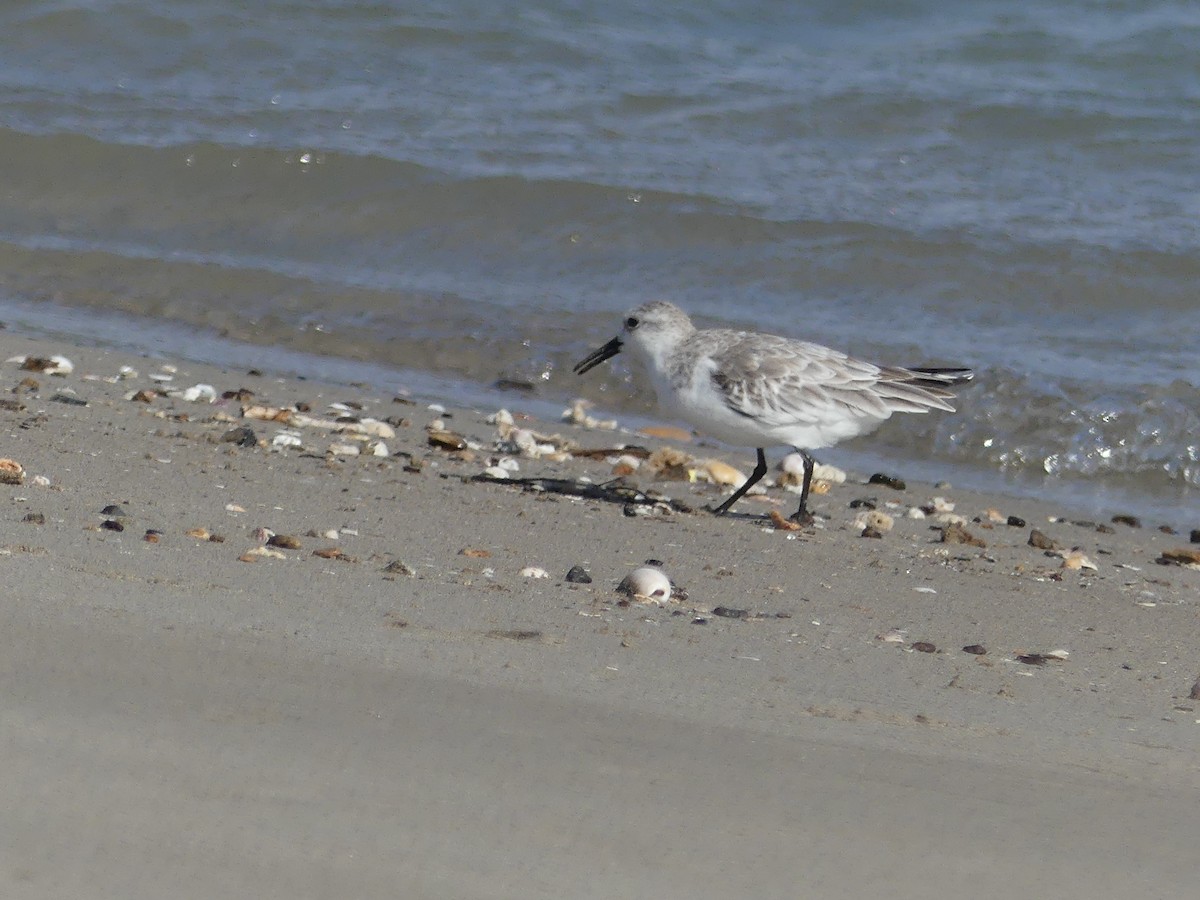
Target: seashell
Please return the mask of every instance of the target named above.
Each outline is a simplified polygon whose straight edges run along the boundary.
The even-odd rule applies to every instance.
[[[31,483],[36,486],[43,487],[49,487],[52,481],[46,476],[38,474],[31,479]]]
[[[784,518],[782,514],[776,509],[771,509],[768,515],[774,529],[786,531],[797,531],[803,529],[799,523]]]
[[[1162,565],[1177,565],[1192,568],[1200,567],[1200,549],[1187,547],[1164,549],[1156,561]]]
[[[587,411],[592,405],[588,400],[576,399],[569,408],[563,411],[562,419],[572,424],[596,430],[615,430],[618,426],[617,420],[600,420],[589,415]]]
[[[635,569],[631,572],[621,581],[616,590],[636,599],[660,602],[670,600],[672,592],[672,586],[666,575],[656,567],[644,566]]]
[[[910,507],[906,513],[906,517],[912,519],[925,519],[926,515],[925,511],[919,507]]]
[[[967,520],[964,516],[950,512],[936,513],[932,518],[934,522],[948,526],[961,525],[967,525]]]
[[[327,455],[334,456],[347,456],[351,457],[360,455],[361,451],[358,445],[345,443],[332,443],[327,450]]]
[[[691,460],[690,456],[674,448],[664,447],[652,452],[645,462],[646,469],[656,478],[670,480],[690,481],[690,474],[687,468],[688,464]]]
[[[693,436],[692,432],[684,429],[673,426],[649,426],[639,429],[638,433],[647,436],[667,440],[681,442],[690,442]]]
[[[696,473],[708,482],[718,485],[736,487],[746,482],[747,476],[731,465],[715,458],[699,462]]]
[[[490,466],[484,470],[483,474],[494,479],[505,479],[509,478],[509,473],[507,469],[498,465]]]
[[[860,530],[870,528],[882,534],[890,531],[894,526],[893,517],[879,510],[866,510],[858,515],[854,520],[853,525],[855,529]]]
[[[253,530],[252,535],[255,541],[260,544],[266,544],[269,540],[275,536],[275,532],[265,527],[258,527]]]
[[[637,471],[641,464],[641,460],[629,454],[621,454],[616,460],[611,473],[618,477],[622,477],[630,475]]]
[[[442,430],[430,430],[428,436],[428,441],[429,445],[447,451],[455,451],[467,449],[467,441],[461,436],[454,433]]]
[[[212,534],[206,529],[201,527],[186,530],[185,535],[203,541],[208,541],[212,539]]]
[[[1063,553],[1063,557],[1062,568],[1074,570],[1087,569],[1094,570],[1098,569],[1097,565],[1088,558],[1083,552],[1078,549],[1074,549]]]
[[[246,562],[256,562],[259,558],[280,559],[287,559],[286,555],[280,551],[269,548],[265,546],[259,546],[247,551],[238,557],[239,561]]]
[[[25,471],[22,465],[13,459],[5,458],[0,458],[0,483],[5,484],[18,485],[23,484],[25,476]]]
[[[527,458],[538,458],[541,454],[539,443],[533,432],[528,429],[521,428],[513,431],[509,439],[518,454]]]
[[[172,394],[187,402],[196,402],[200,401],[213,402],[217,399],[218,395],[214,387],[210,384],[200,383],[180,391],[175,392]]]
[[[266,541],[267,545],[284,549],[301,549],[301,543],[298,538],[290,535],[280,534],[272,534]]]
[[[321,538],[322,537],[329,540],[337,540],[340,536],[338,529],[328,529],[320,533]]]
[[[954,511],[955,507],[955,503],[949,501],[942,497],[938,496],[932,498],[927,505],[932,508],[935,513],[950,513]]]
[[[906,631],[902,629],[896,629],[894,628],[882,634],[876,635],[876,639],[885,643],[902,644],[906,642]]]
[[[528,566],[521,569],[518,574],[522,577],[539,579],[548,578],[549,574],[545,569],[538,567]]]
[[[1050,659],[1065,660],[1070,656],[1069,651],[1065,649],[1054,649],[1043,653],[1042,656]]]
[[[377,440],[368,443],[367,448],[368,454],[377,457],[386,457],[390,456],[390,451],[386,443],[382,440]]]
[[[245,508],[238,504],[232,502],[225,505],[225,511],[236,514],[246,512]]]
[[[385,439],[391,439],[395,437],[395,430],[388,423],[372,418],[365,418],[358,421],[337,423],[336,430],[343,433],[350,433]]]
[[[986,542],[972,533],[961,524],[956,522],[948,524],[942,529],[942,542],[950,544],[961,544],[979,547],[986,547]]]
[[[252,405],[242,408],[242,417],[259,420],[282,422],[286,424],[292,424],[297,415],[294,410],[261,405]],[[300,424],[298,421],[293,424]]]
[[[174,380],[174,374],[167,372],[160,372],[156,373],[151,373],[148,377],[156,383],[167,383]]]
[[[1006,523],[1009,517],[1006,516],[994,508],[988,508],[985,512],[985,517],[991,522],[999,524]]]
[[[512,426],[516,423],[511,413],[506,409],[501,408],[486,418],[486,423],[497,426]]]
[[[129,393],[124,396],[125,400],[134,402],[151,403],[159,396],[155,390],[141,389]]]
[[[7,362],[18,364],[22,370],[38,372],[50,375],[66,375],[74,372],[74,365],[66,356],[56,355],[49,357],[27,356],[23,355],[10,358]]]
[[[303,443],[300,434],[294,431],[281,431],[274,436],[271,442],[272,447],[279,449],[290,447],[301,447]]]
[[[118,373],[119,379],[132,379],[138,377],[139,373],[136,369],[129,365],[123,365],[119,367]]]

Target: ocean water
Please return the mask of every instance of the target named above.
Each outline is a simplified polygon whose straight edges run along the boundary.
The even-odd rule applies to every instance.
[[[954,415],[902,416],[844,450],[903,472],[1147,511],[1191,528],[1200,521],[1200,5],[1150,0],[768,2],[434,2],[415,5],[373,2],[14,0],[0,6],[0,318],[16,326],[253,365],[284,358],[353,366],[381,383],[427,385],[547,409],[584,394],[612,413],[647,416],[652,405],[643,375],[621,364],[576,380],[569,365],[615,332],[621,310],[650,298],[672,298],[705,324],[768,330],[825,343],[883,363],[971,364],[979,373]]]

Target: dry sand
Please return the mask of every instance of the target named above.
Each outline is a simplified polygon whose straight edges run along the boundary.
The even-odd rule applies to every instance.
[[[848,482],[813,500],[822,528],[777,532],[757,517],[775,500],[786,515],[797,498],[776,488],[725,520],[700,512],[627,516],[620,504],[469,481],[497,455],[487,411],[451,410],[445,424],[483,449],[458,455],[428,445],[425,427],[438,413],[377,390],[179,363],[172,383],[153,382],[157,361],[0,332],[0,356],[66,354],[76,369],[63,377],[0,367],[0,455],[24,464],[25,483],[1,486],[0,754],[0,897],[398,897],[415,898],[736,897],[1185,897],[1195,892],[1200,796],[1200,702],[1188,698],[1200,669],[1200,571],[1155,563],[1164,550],[1188,547],[1188,535],[1116,524],[1109,534],[1045,503],[911,484],[903,491]],[[299,426],[302,447],[270,448],[281,424],[240,418],[245,404],[307,405],[321,418],[335,400],[363,405],[356,415],[398,421],[386,457],[327,458],[329,427]],[[666,604],[622,603],[614,585],[649,557],[658,559],[688,600]],[[987,547],[940,543],[931,521],[904,518],[903,509],[944,495]],[[860,538],[849,503],[862,497],[905,504],[883,539]],[[522,459],[519,476],[609,479],[609,461]],[[518,422],[596,448],[652,440],[546,422]],[[726,489],[633,476],[639,484],[699,509]],[[128,400],[135,391],[199,385],[255,394],[214,403],[166,396]],[[1034,526],[1065,547],[1077,546],[1098,568],[1071,569],[1026,542]],[[298,538],[299,548],[254,558],[259,527]],[[988,508],[1027,520],[1024,528],[985,521]],[[242,425],[256,432],[253,447],[221,440]],[[1033,665],[1018,658],[1061,648],[1070,656]],[[590,585],[564,581],[575,564],[591,573]],[[747,611],[746,619],[713,615],[714,607]],[[750,454],[720,454],[745,469]]]

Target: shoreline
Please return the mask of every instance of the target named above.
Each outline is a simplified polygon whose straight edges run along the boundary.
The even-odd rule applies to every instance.
[[[917,896],[972,869],[1005,877],[999,897],[1027,882],[1011,868],[1035,846],[1049,854],[1028,872],[1031,889],[1074,853],[1078,877],[1108,897],[1134,882],[1169,895],[1184,878],[1200,796],[1200,700],[1190,698],[1200,670],[1194,644],[1200,570],[1156,562],[1166,553],[1200,546],[1153,528],[1084,520],[1050,502],[912,483],[902,490],[847,481],[810,500],[822,527],[787,533],[750,514],[721,519],[649,505],[629,516],[621,504],[472,480],[502,457],[517,459],[516,478],[612,479],[612,461],[563,455],[563,447],[611,448],[633,435],[518,417],[514,424],[554,439],[540,460],[497,450],[496,410],[436,409],[369,389],[160,359],[0,331],[0,358],[68,356],[74,371],[58,376],[3,362],[2,456],[25,467],[24,483],[4,486],[5,656],[11,660],[4,747],[20,776],[3,791],[20,824],[0,876],[17,896],[49,896],[90,870],[84,849],[110,846],[95,822],[116,807],[146,881],[127,896],[150,896],[177,864],[210,859],[223,876],[198,865],[198,884],[261,888],[273,873],[310,870],[374,896],[398,866],[433,896],[584,896],[616,883],[643,895],[664,873],[693,871],[691,897],[774,885],[813,865],[846,894],[884,884],[935,836],[956,848],[955,862],[892,895]],[[527,879],[494,881],[516,847],[491,805],[477,822],[451,793],[462,766],[490,804],[511,804],[525,850],[540,857]],[[322,858],[323,848],[371,844],[353,817],[360,808],[383,832],[416,839],[428,857]],[[686,602],[628,602],[613,588],[645,560],[658,559]],[[686,480],[652,480],[640,469],[633,480],[697,510],[730,490]],[[846,849],[821,845],[821,827],[802,816],[804,802],[826,811],[829,834],[861,837],[882,865],[858,871]],[[907,515],[942,495],[975,543],[941,541],[953,522]],[[790,512],[797,498],[778,488],[738,504],[741,513]],[[178,806],[210,841],[197,858],[165,817]],[[638,435],[648,451],[666,446],[745,467],[742,455]],[[641,828],[663,849],[665,869],[624,857]],[[881,538],[860,537],[864,499],[894,519]],[[230,825],[257,837],[266,862],[217,836]],[[593,826],[554,837],[577,794]],[[760,792],[770,770],[798,793],[795,807]],[[287,756],[267,799],[251,789],[277,752]],[[128,887],[130,857],[116,852],[101,881]],[[1109,832],[1092,815],[1113,801],[1125,804],[1123,827]],[[785,860],[779,834],[823,846],[837,867],[796,846]],[[93,750],[122,791],[104,793],[87,767]],[[58,829],[73,839],[39,861],[34,846]],[[715,864],[742,854],[758,865],[721,876]],[[405,810],[406,765],[427,779]],[[725,797],[734,828],[701,800],[711,791]],[[966,825],[989,818],[1027,829],[1025,836]],[[467,445],[428,441],[434,419]],[[142,775],[155,770],[173,790],[151,796]],[[316,862],[263,835],[277,826]],[[342,751],[366,767],[329,773]],[[558,812],[540,820],[525,790]],[[304,787],[334,776],[342,795]],[[93,813],[71,819],[73,790]],[[223,760],[223,741],[241,748],[245,761]],[[448,834],[479,854],[465,865]],[[243,415],[249,406],[280,411],[274,420]],[[1029,546],[1035,527],[1060,549]],[[929,831],[910,835],[902,823],[915,814]],[[492,742],[526,756],[518,760],[487,752]],[[661,783],[641,797],[618,785]],[[567,746],[591,765],[581,769],[560,754]],[[587,570],[590,584],[565,579],[572,566]],[[371,793],[380,789],[397,807],[376,808]],[[550,868],[580,879],[572,892]],[[1001,784],[1025,806],[1005,806]],[[1084,817],[1064,830],[1064,809]]]

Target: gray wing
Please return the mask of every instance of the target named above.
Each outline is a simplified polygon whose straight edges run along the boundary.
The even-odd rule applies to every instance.
[[[953,397],[928,375],[900,368],[882,368],[820,345],[764,335],[741,335],[716,354],[716,365],[711,377],[730,409],[742,415],[756,418],[766,425],[812,424],[843,417],[883,420],[896,411],[925,412],[932,408],[952,410],[945,400]]]

